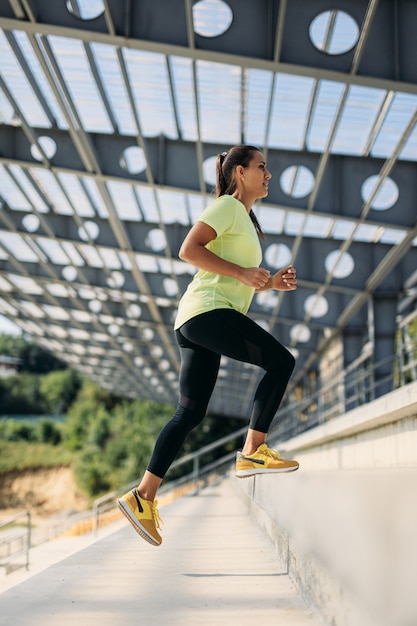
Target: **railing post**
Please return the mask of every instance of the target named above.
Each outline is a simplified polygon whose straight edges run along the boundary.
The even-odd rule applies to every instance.
[[[30,511],[27,511],[27,539],[26,560],[26,570],[30,569],[29,568],[29,555],[31,547],[31,515]]]
[[[193,461],[193,479],[195,483],[196,487],[195,493],[197,494],[199,491],[199,483],[198,485],[199,479],[199,470],[200,462],[199,455],[195,454]]]

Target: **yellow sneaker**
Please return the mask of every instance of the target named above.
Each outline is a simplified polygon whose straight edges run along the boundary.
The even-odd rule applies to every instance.
[[[157,501],[153,502],[140,498],[136,488],[120,497],[117,501],[119,508],[142,538],[143,538],[151,544],[157,546],[162,543],[162,538],[158,532],[161,520],[157,507]]]
[[[274,473],[296,471],[299,467],[299,463],[295,460],[287,460],[282,458],[279,453],[269,448],[266,444],[261,444],[253,455],[244,455],[240,452],[237,452],[236,463],[236,476],[241,477],[246,477],[262,473]]]

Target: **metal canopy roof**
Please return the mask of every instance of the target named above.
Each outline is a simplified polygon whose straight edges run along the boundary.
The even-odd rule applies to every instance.
[[[417,128],[417,67],[414,60],[417,4],[402,0],[227,0],[67,0],[0,0],[0,311],[45,347],[103,386],[119,394],[176,402],[179,361],[172,326],[178,300],[195,271],[176,257],[187,230],[212,196],[215,155],[236,143],[256,144],[264,151],[273,177],[268,198],[254,209],[267,235],[264,266],[273,271],[292,261],[298,270],[299,289],[293,293],[266,292],[256,295],[250,313],[298,356],[294,382],[311,369],[334,337],[354,338],[354,346],[345,350],[345,364],[372,339],[376,358],[393,346],[398,301],[403,314],[415,307],[417,274]],[[252,367],[222,359],[218,383],[209,409],[213,412],[245,416],[258,374]]]

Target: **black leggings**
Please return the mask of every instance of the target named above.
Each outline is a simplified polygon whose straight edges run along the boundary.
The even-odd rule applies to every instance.
[[[295,365],[295,360],[289,351],[279,343],[276,339],[248,317],[232,309],[217,309],[197,316],[186,322],[176,333],[181,355],[181,366],[179,382],[180,395],[176,411],[159,434],[148,468],[150,472],[162,478],[181,448],[187,435],[203,420],[216,382],[221,355],[259,366],[266,371],[256,390],[249,427],[266,434],[281,401]]]

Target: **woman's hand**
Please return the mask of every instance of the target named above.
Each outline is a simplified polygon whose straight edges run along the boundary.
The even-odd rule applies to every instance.
[[[257,290],[266,289],[268,283],[271,279],[269,270],[263,269],[264,268],[252,267],[248,268],[240,267],[237,277],[239,281]]]
[[[272,283],[271,288],[278,290],[286,291],[293,290],[297,289],[296,270],[291,264],[285,268],[279,271],[272,277],[271,281]]]

